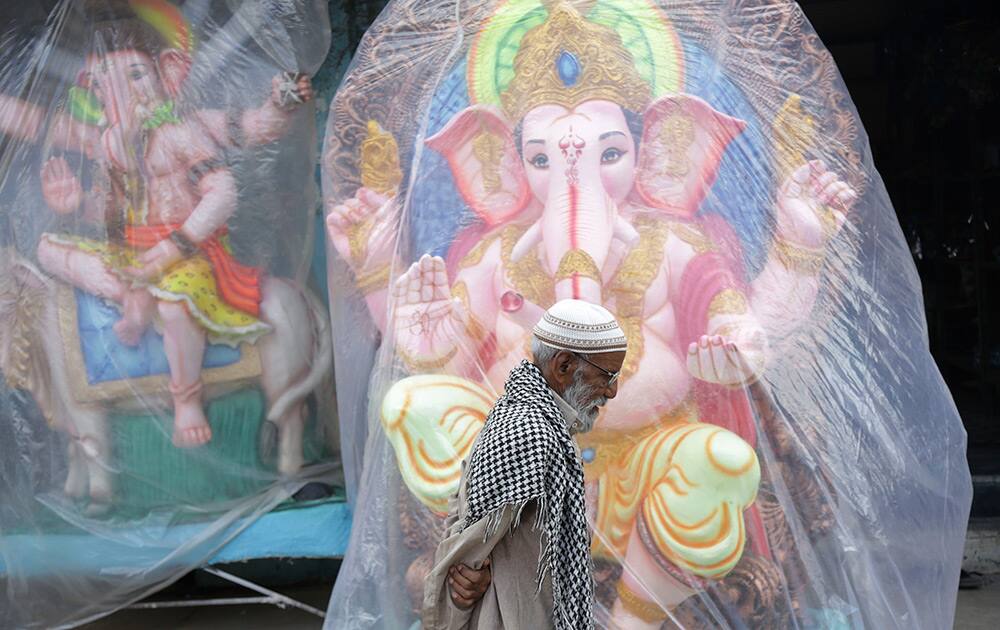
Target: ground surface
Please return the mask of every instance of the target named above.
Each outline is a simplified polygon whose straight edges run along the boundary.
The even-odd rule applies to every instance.
[[[995,630],[1000,627],[1000,576],[992,576],[990,582],[981,589],[960,591],[954,626],[956,630]]]
[[[273,606],[248,606],[224,606],[226,607],[123,611],[84,627],[90,630],[132,630],[136,628],[147,630],[234,630],[257,629],[318,630],[322,625],[319,619],[307,613],[294,609],[281,610]],[[1000,627],[1000,576],[994,576],[993,580],[980,590],[959,591],[955,630],[995,630]],[[325,610],[331,586],[317,586],[279,589],[282,593],[315,607]]]

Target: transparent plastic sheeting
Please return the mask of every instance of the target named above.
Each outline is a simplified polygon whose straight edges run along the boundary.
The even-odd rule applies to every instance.
[[[342,400],[343,433],[368,434],[352,540],[330,604],[327,628],[416,628],[423,585],[461,465],[509,371],[527,352],[531,324],[558,299],[575,297],[603,304],[619,317],[630,345],[619,388],[590,433],[577,436],[586,472],[601,627],[762,628],[943,628],[951,625],[971,491],[962,423],[928,350],[919,280],[858,116],[833,61],[794,2],[661,2],[638,0],[472,2],[393,0],[369,29],[332,105],[322,159],[337,358],[375,357],[338,374],[338,391],[365,392]],[[728,431],[732,452],[711,441]],[[736,343],[738,361],[718,341]]]
[[[312,480],[331,485],[338,473],[328,309],[307,285],[318,193],[314,178],[316,136],[310,78],[325,58],[330,32],[325,1],[91,1],[7,3],[0,9],[0,355],[0,591],[0,628],[49,628],[81,624],[144,597],[203,564],[231,538]]]

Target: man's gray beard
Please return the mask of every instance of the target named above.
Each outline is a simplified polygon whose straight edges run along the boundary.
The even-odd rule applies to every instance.
[[[607,398],[602,396],[595,399],[593,397],[597,389],[583,381],[583,370],[578,368],[575,372],[573,383],[564,391],[563,398],[577,413],[581,427],[578,432],[587,432],[591,430],[600,412],[600,407],[607,403]],[[588,403],[584,401],[592,400]]]

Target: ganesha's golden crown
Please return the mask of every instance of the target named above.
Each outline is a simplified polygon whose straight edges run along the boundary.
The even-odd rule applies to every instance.
[[[500,96],[502,106],[509,119],[518,121],[533,108],[545,104],[557,104],[569,108],[589,100],[609,100],[633,111],[641,112],[651,99],[651,86],[637,73],[632,56],[624,47],[620,36],[613,29],[589,21],[566,1],[550,4],[548,20],[524,34],[514,61],[514,77]]]

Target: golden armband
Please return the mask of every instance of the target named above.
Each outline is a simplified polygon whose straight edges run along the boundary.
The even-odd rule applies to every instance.
[[[735,289],[724,289],[715,296],[710,303],[708,310],[708,316],[709,320],[720,315],[744,315],[748,310],[748,305],[745,296]]]
[[[790,271],[806,275],[817,275],[821,269],[825,258],[825,250],[821,248],[817,249],[803,247],[789,242],[780,237],[775,237],[772,250],[782,264]]]
[[[409,353],[400,347],[396,347],[396,352],[404,362],[411,373],[417,374],[421,374],[438,370],[444,367],[457,355],[458,349],[457,347],[452,348],[448,353],[443,356],[426,359],[420,358]]]
[[[349,247],[351,262],[355,265],[359,265],[363,263],[367,253],[368,240],[374,226],[374,219],[369,218],[359,223],[354,224],[347,228],[346,233]]]
[[[619,580],[616,590],[623,607],[631,614],[645,622],[650,623],[662,622],[669,617],[669,613],[665,611],[659,605],[645,600],[636,594],[625,585],[624,581]]]
[[[365,273],[356,273],[356,284],[359,290],[366,296],[379,290],[388,288],[390,273],[390,266],[387,264],[371,272]]]

